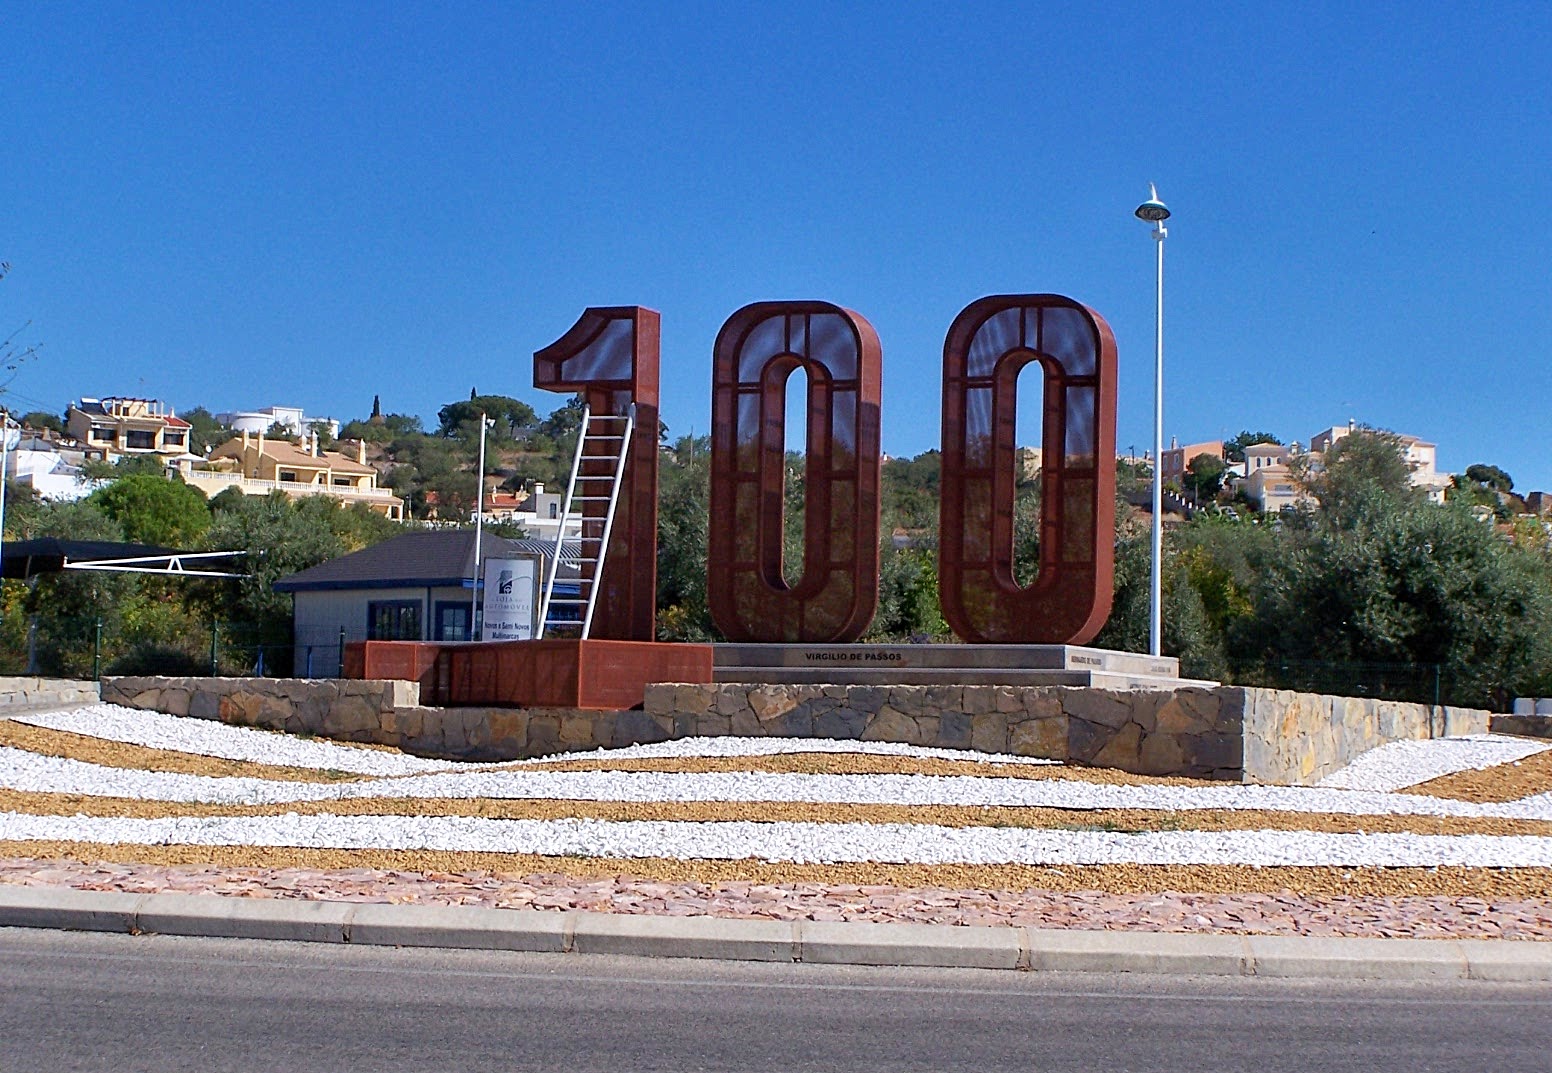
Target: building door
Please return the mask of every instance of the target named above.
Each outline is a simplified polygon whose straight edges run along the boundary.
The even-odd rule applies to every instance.
[[[470,603],[463,601],[439,601],[435,603],[434,626],[434,639],[440,641],[468,641],[472,639],[470,628]]]

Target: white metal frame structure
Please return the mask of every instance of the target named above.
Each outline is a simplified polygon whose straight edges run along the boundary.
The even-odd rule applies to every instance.
[[[623,415],[594,414],[584,405],[576,452],[560,514],[560,521],[541,602],[535,638],[542,639],[551,623],[550,612],[554,604],[568,604],[582,607],[580,638],[588,638],[598,596],[624,470],[635,425],[634,404]],[[576,598],[553,596],[561,564],[577,565],[582,591]],[[572,517],[572,503],[584,505],[597,502],[606,503],[604,518]],[[566,532],[570,525],[578,526],[579,554],[570,557],[564,553]],[[583,462],[612,462],[610,473],[583,474]],[[589,535],[597,535],[594,555],[588,555]],[[588,533],[588,527],[600,528],[602,532]]]

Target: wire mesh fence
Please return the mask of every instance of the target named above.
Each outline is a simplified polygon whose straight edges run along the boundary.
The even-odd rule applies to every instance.
[[[284,625],[222,622],[154,629],[97,617],[51,617],[38,615],[20,619],[8,618],[0,632],[0,674],[30,674],[86,679],[119,675],[306,677],[339,677],[345,644],[366,638],[366,629],[293,630]]]
[[[1460,697],[1456,684],[1438,663],[1420,663],[1329,662],[1284,660],[1234,666],[1231,676],[1234,684],[1321,694],[1413,702],[1433,705],[1459,703],[1478,699]]]

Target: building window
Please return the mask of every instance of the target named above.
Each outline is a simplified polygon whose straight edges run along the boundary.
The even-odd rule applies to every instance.
[[[185,440],[183,432],[166,432],[164,435],[164,445],[171,447],[180,447],[184,446]]]
[[[94,441],[111,442],[116,440],[117,434],[115,429],[98,426],[92,426],[90,429],[90,438]]]
[[[298,478],[296,471],[286,471],[282,470],[278,472],[278,480],[285,482],[297,482]]]
[[[337,477],[333,479],[333,485],[337,487],[350,487],[352,483],[349,478],[341,478]]]
[[[552,502],[549,506],[549,519],[555,519],[558,517],[558,504]]]
[[[471,607],[468,602],[437,601],[435,609],[434,639],[440,641],[467,641],[472,639],[469,628]]]
[[[125,431],[123,443],[126,449],[139,449],[150,450],[155,448],[155,433],[151,431],[130,429]]]
[[[421,606],[419,601],[411,600],[368,601],[368,622],[367,639],[372,640],[421,640],[420,618]]]

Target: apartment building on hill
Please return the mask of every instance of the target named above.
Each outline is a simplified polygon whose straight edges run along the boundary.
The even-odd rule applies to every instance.
[[[190,440],[190,424],[177,416],[175,411],[158,400],[127,397],[83,398],[69,405],[66,415],[66,433],[88,450],[101,452],[104,457],[111,459],[121,454],[151,454],[180,455],[188,452]]]

